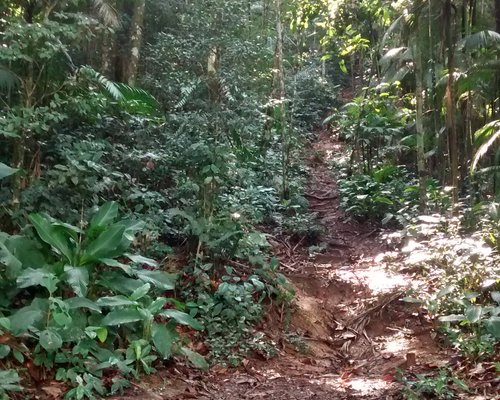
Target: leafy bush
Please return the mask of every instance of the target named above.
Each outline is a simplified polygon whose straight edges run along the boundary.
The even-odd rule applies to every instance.
[[[437,373],[429,374],[417,374],[412,377],[401,376],[399,379],[404,386],[403,393],[406,399],[411,400],[419,400],[423,398],[430,398],[443,400],[456,398],[457,392],[468,392],[468,387],[462,380],[455,376],[449,371],[445,369],[439,369]]]
[[[350,214],[357,218],[364,219],[368,218],[379,219],[383,219],[387,214],[394,215],[401,209],[408,205],[410,207],[418,203],[417,194],[412,188],[411,184],[415,185],[415,181],[403,167],[388,165],[375,170],[370,174],[356,174],[341,180],[340,185],[341,206]]]
[[[406,267],[415,268],[422,268],[427,277],[427,283],[430,287],[430,291],[421,291],[416,298],[410,297],[405,300],[424,304],[432,319],[437,319],[442,325],[443,330],[455,346],[468,356],[474,359],[488,358],[495,354],[495,348],[500,342],[500,256],[481,237],[480,233],[470,236],[461,236],[459,221],[452,222],[435,217],[421,217],[421,222],[409,231],[413,238],[403,251],[407,253],[404,262]]]
[[[413,120],[413,115],[411,110],[405,106],[410,98],[398,98],[398,84],[382,84],[376,87],[365,88],[364,95],[355,98],[344,106],[338,117],[342,136],[353,145],[352,161],[360,162],[364,172],[370,172],[374,166],[381,162],[398,162],[406,151],[414,147],[415,140],[410,127]],[[325,121],[328,122],[336,117],[335,113]]]
[[[384,223],[395,222],[401,226],[405,226],[412,221],[419,215],[419,197],[418,180],[402,166],[387,165],[376,168],[369,174],[356,174],[349,176],[344,169],[340,184],[340,191],[341,206],[350,214],[359,219],[367,219],[380,220]],[[450,196],[432,179],[426,179],[427,208],[429,212],[445,212],[450,206]]]
[[[100,207],[86,227],[71,225],[40,214],[31,214],[30,218],[35,234],[33,240],[28,236],[10,236],[4,233],[0,237],[1,293],[0,297],[2,330],[13,338],[12,344],[0,344],[2,359],[11,356],[20,363],[28,357],[37,368],[57,369],[56,379],[69,381],[76,387],[68,392],[67,398],[94,398],[94,391],[102,395],[108,391],[114,392],[126,385],[125,377],[154,371],[153,364],[157,357],[168,358],[174,353],[184,354],[199,366],[206,367],[204,360],[182,345],[182,341],[176,328],[177,324],[186,325],[194,329],[203,329],[202,325],[184,310],[185,306],[177,301],[174,309],[165,293],[173,291],[176,276],[161,271],[153,260],[128,252],[136,234],[145,225],[139,220],[117,220],[118,204],[111,202]],[[112,370],[112,380],[105,379]]]

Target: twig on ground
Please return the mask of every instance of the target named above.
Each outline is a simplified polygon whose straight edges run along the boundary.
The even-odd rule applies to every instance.
[[[295,252],[296,250],[304,240],[306,236],[305,234],[294,247],[293,246],[292,252]]]

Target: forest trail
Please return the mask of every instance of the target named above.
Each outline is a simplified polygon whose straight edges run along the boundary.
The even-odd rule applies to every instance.
[[[388,250],[382,239],[380,229],[368,223],[359,223],[348,217],[340,208],[337,183],[329,166],[334,158],[341,154],[343,145],[328,132],[323,131],[311,148],[309,157],[310,177],[306,193],[311,207],[325,231],[320,239],[324,249],[312,256],[300,240],[292,244],[283,237],[272,240],[276,256],[280,257],[282,271],[297,290],[293,309],[270,314],[262,327],[278,343],[279,355],[269,361],[256,356],[249,359],[238,369],[212,368],[209,376],[183,369],[175,369],[176,378],[169,377],[162,390],[151,394],[151,399],[178,399],[234,400],[243,399],[304,400],[371,400],[400,398],[401,389],[395,381],[396,369],[424,370],[445,364],[448,360],[443,350],[438,348],[432,337],[431,327],[410,305],[400,301],[406,288],[415,281],[413,277],[389,271],[376,256]],[[282,325],[288,325],[288,332],[283,338]]]

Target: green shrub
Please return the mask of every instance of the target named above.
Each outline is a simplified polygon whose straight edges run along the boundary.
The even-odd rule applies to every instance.
[[[143,222],[135,220],[118,220],[118,204],[111,202],[100,207],[87,225],[74,226],[40,214],[30,214],[34,237],[0,234],[0,298],[2,329],[15,337],[23,338],[23,347],[0,344],[2,358],[11,358],[10,364],[21,363],[27,357],[32,358],[35,365],[57,370],[56,379],[69,381],[76,387],[68,392],[67,398],[95,398],[94,393],[103,394],[121,389],[126,383],[124,378],[144,372],[153,372],[153,363],[158,357],[168,358],[175,353],[183,354],[200,367],[206,367],[205,361],[182,345],[182,339],[176,329],[177,323],[196,329],[203,329],[202,325],[189,314],[183,304],[168,298],[165,294],[175,288],[176,276],[160,270],[155,261],[129,252],[135,236],[144,226]],[[117,370],[111,382],[102,380],[108,370]]]

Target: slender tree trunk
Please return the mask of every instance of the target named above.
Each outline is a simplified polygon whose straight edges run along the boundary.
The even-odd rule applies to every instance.
[[[12,204],[13,208],[18,209],[20,206],[21,198],[21,192],[25,185],[25,175],[22,170],[25,168],[26,148],[26,143],[30,132],[23,128],[20,129],[19,136],[14,139],[12,154],[12,167],[18,169],[21,171],[13,176],[12,185]],[[35,90],[34,67],[33,63],[29,63],[27,69],[27,75],[23,82],[22,87],[23,99],[22,104],[24,108],[31,109],[34,104],[33,98]]]
[[[444,10],[444,26],[448,61],[447,59],[448,77],[446,91],[446,125],[448,136],[449,151],[451,168],[450,169],[450,183],[452,187],[452,201],[454,206],[458,203],[459,180],[459,171],[458,162],[459,154],[455,115],[454,75],[454,59],[455,55],[454,30],[454,25],[452,17],[453,10],[451,0],[446,0]]]
[[[142,31],[144,18],[145,4],[145,0],[135,0],[131,24],[130,37],[130,54],[126,71],[126,75],[125,79],[128,84],[134,85],[136,80],[138,69],[142,39]]]
[[[101,71],[103,75],[112,80],[116,80],[115,73],[115,40],[113,32],[106,31],[103,36],[101,54]]]
[[[215,104],[220,102],[220,92],[221,94],[220,82],[217,76],[220,62],[220,49],[215,46],[210,49],[207,61],[207,69],[209,84],[208,82],[209,97],[211,102]]]
[[[425,142],[423,120],[423,105],[424,101],[423,92],[423,70],[422,66],[421,39],[421,34],[420,17],[417,17],[417,37],[414,46],[415,73],[416,81],[416,90],[415,94],[416,100],[416,124],[417,146],[417,168],[419,180],[419,202],[421,211],[425,211],[426,207],[426,174],[425,151]]]
[[[289,197],[288,171],[289,151],[289,141],[286,123],[285,89],[283,57],[283,36],[282,13],[282,0],[276,0],[276,6],[277,12],[276,19],[276,38],[277,42],[276,46],[275,63],[276,80],[275,85],[275,90],[276,90],[274,98],[279,100],[279,125],[282,144],[282,195],[283,199],[288,199]]]
[[[497,118],[498,114],[497,113],[497,108],[500,108],[500,72],[497,72],[495,79],[496,83],[497,91],[497,106],[493,108],[494,118]],[[495,14],[496,28],[496,32],[500,33],[500,0],[495,0]]]

